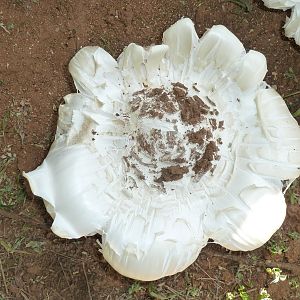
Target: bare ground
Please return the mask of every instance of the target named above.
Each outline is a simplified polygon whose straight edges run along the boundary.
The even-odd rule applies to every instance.
[[[197,261],[184,272],[152,283],[139,283],[119,275],[106,263],[97,249],[96,237],[83,238],[79,240],[62,240],[50,232],[51,219],[46,213],[41,200],[33,197],[20,173],[36,168],[46,155],[54,136],[57,118],[57,109],[64,95],[74,91],[72,80],[67,71],[67,63],[80,47],[88,45],[100,45],[116,58],[130,41],[145,45],[160,43],[163,31],[183,16],[190,17],[195,23],[199,36],[214,24],[224,24],[239,37],[247,49],[254,49],[266,54],[269,72],[266,78],[268,83],[275,86],[282,95],[288,96],[286,100],[291,112],[296,112],[300,105],[300,50],[293,41],[284,37],[281,28],[288,13],[265,9],[259,0],[254,1],[251,11],[247,13],[235,4],[217,0],[206,1],[172,0],[153,1],[65,0],[0,0],[0,59],[0,299],[224,299],[227,292],[233,292],[244,286],[251,299],[257,299],[260,288],[267,287],[273,299],[300,299],[300,200],[299,183],[295,183],[287,194],[288,214],[285,223],[269,244],[251,253],[230,253],[218,246],[211,244],[203,250]],[[265,271],[266,267],[280,267],[289,278],[277,284],[270,284],[272,279]]]

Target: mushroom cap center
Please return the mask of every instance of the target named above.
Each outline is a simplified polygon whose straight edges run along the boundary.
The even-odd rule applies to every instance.
[[[221,139],[218,137],[221,130],[223,130],[223,121],[218,121],[218,117],[219,113],[213,103],[206,99],[205,102],[198,96],[189,92],[187,87],[180,83],[172,83],[169,89],[163,88],[146,88],[134,93],[129,102],[130,107],[129,120],[133,142],[131,149],[126,159],[131,169],[142,179],[157,187],[163,187],[165,182],[181,180],[185,176],[189,176],[196,180],[209,171],[213,171],[216,162],[219,158],[218,153],[219,149],[218,145],[222,143]]]

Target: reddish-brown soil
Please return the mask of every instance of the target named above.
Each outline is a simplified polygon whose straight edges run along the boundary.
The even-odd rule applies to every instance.
[[[0,150],[1,164],[9,162],[6,169],[0,168],[0,204],[11,202],[10,208],[0,208],[0,299],[225,299],[226,292],[236,290],[243,284],[252,299],[256,299],[260,288],[267,287],[273,299],[300,299],[300,289],[295,282],[299,281],[299,241],[295,232],[300,232],[299,186],[295,185],[287,197],[288,211],[286,220],[280,231],[274,237],[275,244],[284,244],[284,253],[279,255],[270,254],[266,246],[250,253],[229,253],[214,244],[208,245],[200,255],[197,261],[184,272],[152,283],[140,283],[140,286],[116,273],[104,260],[99,252],[95,236],[77,240],[64,240],[57,237],[50,231],[51,219],[46,212],[41,200],[32,196],[19,173],[24,170],[28,171],[37,167],[46,155],[54,136],[57,118],[57,109],[64,95],[75,91],[71,78],[67,70],[68,62],[81,46],[100,45],[116,58],[125,46],[132,42],[147,45],[160,43],[163,31],[180,18],[184,16],[190,17],[196,24],[197,32],[201,35],[214,24],[224,24],[239,37],[247,49],[254,49],[266,54],[269,72],[266,79],[269,84],[275,85],[281,94],[286,95],[300,91],[300,49],[293,41],[283,37],[281,28],[288,13],[266,9],[259,0],[254,1],[252,11],[245,13],[234,4],[221,0],[202,1],[198,0],[115,0],[73,0],[0,0],[0,34]],[[279,284],[269,284],[272,279],[265,273],[265,267],[279,266],[290,277]],[[300,106],[300,99],[298,95],[286,98],[290,111],[295,112]],[[28,191],[24,197],[23,189]],[[289,203],[292,197],[294,204]]]

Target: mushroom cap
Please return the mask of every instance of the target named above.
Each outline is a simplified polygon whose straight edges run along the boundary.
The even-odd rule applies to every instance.
[[[209,239],[231,250],[249,251],[263,245],[281,225],[285,217],[286,207],[282,191],[284,183],[293,181],[300,174],[300,129],[280,95],[263,81],[267,68],[265,56],[257,51],[246,51],[238,38],[222,25],[213,26],[199,39],[191,19],[183,18],[164,32],[162,45],[157,45],[146,48],[131,43],[116,60],[100,47],[84,47],[71,60],[69,67],[78,93],[67,95],[59,109],[59,118],[55,140],[44,162],[36,170],[23,174],[28,180],[34,194],[43,198],[47,210],[54,220],[52,226],[53,232],[63,238],[77,238],[98,233],[102,235],[102,250],[104,257],[114,269],[125,276],[145,281],[154,280],[180,272],[193,263]],[[153,162],[147,153],[138,152],[136,131],[147,137],[154,130],[160,130],[162,137],[170,136],[169,132],[176,132],[175,138],[184,146],[183,157],[188,159],[187,153],[204,150],[202,146],[191,145],[184,136],[194,125],[185,125],[181,115],[173,112],[161,117],[149,117],[128,109],[137,94],[143,105],[152,102],[149,91],[163,88],[167,96],[175,91],[174,82],[186,95],[185,101],[195,101],[212,112],[219,111],[214,121],[219,123],[219,127],[205,119],[199,123],[197,128],[214,128],[209,141],[219,138],[223,141],[218,144],[218,157],[208,162],[215,167],[197,176],[195,169],[180,173],[176,170],[172,173],[178,180],[164,180],[163,185],[153,178],[153,168],[148,166]],[[165,162],[156,157],[156,166],[162,174]],[[138,176],[135,163],[143,172],[143,176]],[[168,118],[172,118],[177,125],[176,129]],[[158,152],[158,145],[153,143],[154,150]],[[133,159],[134,163],[128,164]]]

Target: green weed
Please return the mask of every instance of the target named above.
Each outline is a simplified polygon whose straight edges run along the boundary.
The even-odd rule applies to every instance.
[[[292,240],[296,240],[300,238],[300,233],[296,231],[291,231],[293,232],[289,232],[288,235]]]
[[[196,287],[191,286],[187,288],[186,292],[186,296],[192,298],[198,298],[200,295],[200,289]]]
[[[297,76],[294,71],[292,67],[288,67],[290,68],[284,73],[284,76],[286,79],[293,80],[296,82],[298,82]]]
[[[7,168],[10,162],[14,160],[14,158],[5,158],[7,159],[2,159],[0,162],[0,208],[10,208],[19,203],[24,202],[24,201],[26,197],[24,190],[19,181],[20,181],[20,175],[15,176],[15,178],[12,178],[12,176],[8,176],[7,173]]]
[[[16,239],[13,243],[11,243],[0,239],[0,246],[2,246],[8,254],[13,254],[17,252],[21,252],[17,249],[19,249],[24,239],[24,237]]]
[[[298,179],[293,182],[293,183],[290,187],[287,193],[287,197],[289,198],[291,204],[293,205],[300,204],[300,198],[299,183],[299,179]]]
[[[26,243],[25,247],[27,248],[31,248],[34,251],[38,253],[41,253],[43,250],[43,246],[45,243],[46,242],[36,241],[31,241],[27,243]]]
[[[269,297],[271,297],[270,295],[265,288],[261,288],[263,289],[260,289],[259,298],[257,299],[262,300],[273,300]]]
[[[237,290],[238,291],[228,292],[226,294],[226,300],[231,300],[239,298],[239,299],[246,300],[250,300],[250,297],[247,291],[246,290],[245,286],[241,285],[240,285]]]
[[[235,4],[240,7],[243,11],[247,12],[251,12],[253,8],[253,2],[250,0],[227,0],[225,1],[230,2]]]
[[[298,109],[297,110],[297,111],[293,113],[293,117],[295,117],[295,118],[300,116],[300,108]]]
[[[292,290],[293,289],[298,289],[300,286],[300,284],[298,280],[294,278],[289,280],[289,284]]]
[[[280,240],[281,241],[270,240],[267,245],[267,249],[273,254],[278,254],[280,255],[288,251],[288,247],[284,241]]]
[[[139,282],[135,282],[129,287],[128,292],[129,295],[133,295],[143,291],[145,290],[145,288],[141,286]]]

